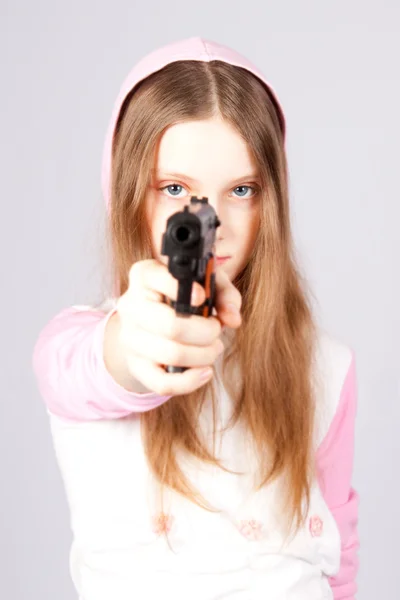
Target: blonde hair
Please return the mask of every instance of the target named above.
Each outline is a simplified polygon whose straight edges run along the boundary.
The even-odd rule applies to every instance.
[[[297,529],[303,523],[309,506],[311,479],[314,472],[313,446],[314,403],[311,378],[316,331],[306,284],[296,263],[289,216],[288,172],[280,116],[274,100],[263,83],[246,70],[220,61],[202,62],[189,60],[173,62],[138,84],[127,97],[121,110],[115,133],[113,148],[110,217],[110,236],[113,276],[120,294],[127,290],[129,269],[134,262],[152,257],[150,230],[146,219],[145,200],[157,143],[166,128],[178,122],[206,119],[218,114],[236,128],[248,145],[258,165],[261,178],[261,224],[251,260],[233,282],[242,294],[242,322],[223,358],[223,383],[234,401],[235,408],[230,427],[241,419],[254,442],[258,459],[258,488],[283,475],[287,483],[285,496],[282,500],[290,528],[294,522]],[[143,440],[149,467],[159,483],[172,489],[208,510],[214,510],[186,478],[177,460],[178,450],[226,470],[200,437],[195,425],[205,397],[211,397],[215,435],[216,391],[212,381],[190,395],[173,397],[161,406],[140,415]],[[234,365],[241,374],[240,383],[226,375]]]

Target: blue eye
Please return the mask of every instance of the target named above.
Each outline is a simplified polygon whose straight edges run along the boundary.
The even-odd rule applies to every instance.
[[[182,190],[186,190],[181,185],[177,184],[174,183],[161,188],[160,187],[160,191],[163,191],[168,190],[168,192],[172,195],[169,197],[175,197],[180,198],[184,196],[179,196],[179,194]]]
[[[244,189],[244,193],[240,193],[239,192],[238,197],[242,198],[246,197],[246,193],[249,190],[253,190],[253,196],[255,192],[255,188],[251,186],[241,185],[242,186],[237,186],[234,191],[239,190],[243,191]],[[251,197],[249,196],[248,196],[247,197]]]

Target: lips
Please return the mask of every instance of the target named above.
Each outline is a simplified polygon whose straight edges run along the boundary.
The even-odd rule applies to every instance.
[[[217,257],[216,260],[217,265],[223,264],[224,263],[232,257],[226,256],[228,257]]]

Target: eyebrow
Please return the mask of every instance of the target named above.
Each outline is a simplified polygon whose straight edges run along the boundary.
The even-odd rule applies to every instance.
[[[159,177],[163,176],[164,177],[174,178],[181,179],[185,179],[195,184],[201,183],[193,178],[187,175],[178,173],[157,172],[153,172]],[[251,173],[238,178],[237,178],[230,183],[233,185],[238,182],[245,180],[260,180],[260,177],[258,173]]]

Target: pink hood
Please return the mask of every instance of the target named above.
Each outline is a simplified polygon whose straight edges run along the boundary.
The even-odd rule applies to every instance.
[[[102,188],[105,201],[109,206],[110,196],[110,179],[113,136],[121,107],[128,93],[143,79],[170,63],[180,60],[195,60],[207,62],[218,60],[237,66],[243,67],[256,76],[266,85],[276,102],[279,111],[283,134],[285,134],[285,120],[283,111],[275,92],[269,83],[258,69],[244,57],[232,49],[204,39],[200,37],[193,37],[188,39],[179,41],[157,49],[141,59],[133,68],[124,81],[114,105],[106,136],[103,154],[102,171]]]

